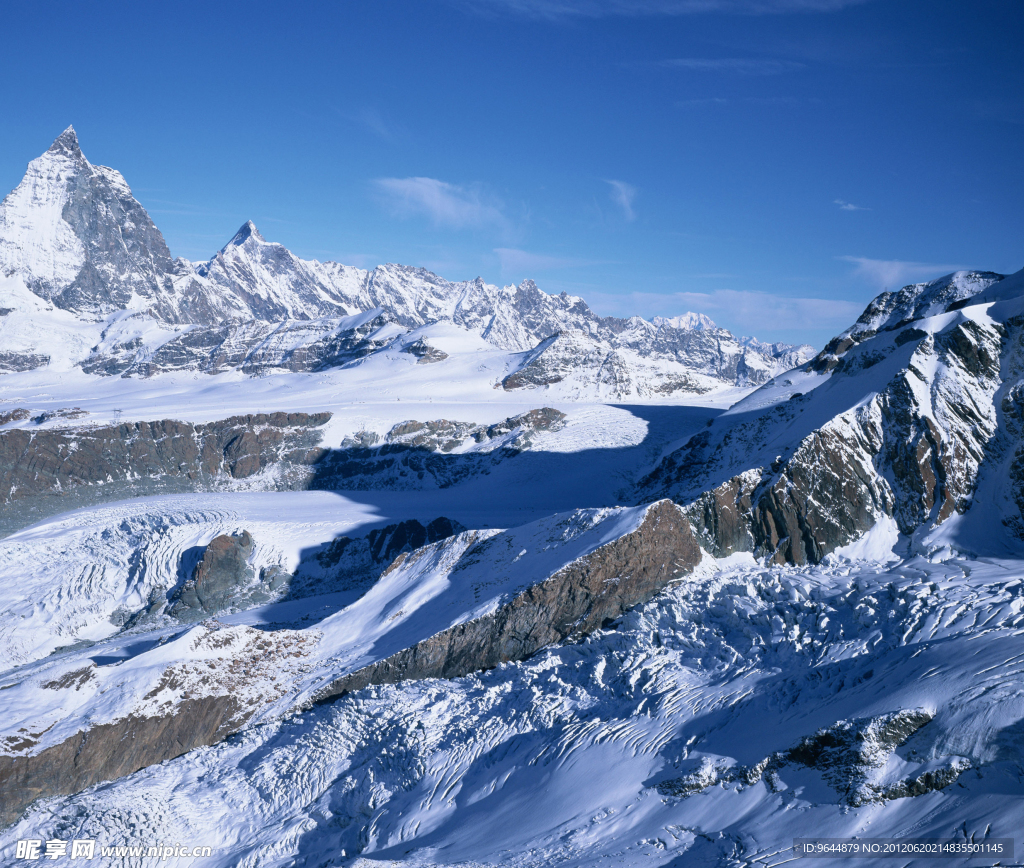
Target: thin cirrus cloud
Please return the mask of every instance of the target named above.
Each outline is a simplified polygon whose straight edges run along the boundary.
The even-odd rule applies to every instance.
[[[867,211],[872,209],[863,206],[859,206],[849,202],[839,199],[835,199],[834,204],[838,206],[840,210],[849,211]]]
[[[864,279],[876,289],[896,289],[913,282],[931,279],[959,270],[959,265],[939,264],[897,260],[881,260],[852,256],[842,256],[838,259],[855,265],[854,273]]]
[[[510,221],[503,212],[499,203],[488,198],[479,188],[462,186],[427,177],[409,177],[405,178],[381,178],[373,182],[385,205],[396,216],[404,218],[418,216],[427,217],[435,226],[459,229],[473,229],[490,228],[507,232],[511,227]]]
[[[831,12],[863,3],[869,0],[461,0],[462,5],[483,12],[502,12],[525,17],[553,20],[575,18],[676,16],[713,13],[752,15],[766,15],[796,13]]]
[[[804,68],[804,64],[793,61],[774,59],[740,58],[673,58],[657,62],[660,67],[697,72],[721,73],[748,76],[772,76]]]
[[[861,314],[863,304],[833,299],[777,296],[766,292],[724,289],[709,292],[680,292],[665,294],[635,292],[622,295],[596,293],[589,299],[593,306],[601,311],[625,316],[641,311],[648,318],[655,315],[672,316],[688,311],[703,313],[734,331],[759,336],[778,331],[795,332],[819,332],[823,329],[844,329]]]
[[[620,207],[626,220],[631,222],[636,219],[636,214],[633,206],[638,190],[635,186],[619,180],[606,179],[606,183],[610,186],[610,196],[613,202]]]

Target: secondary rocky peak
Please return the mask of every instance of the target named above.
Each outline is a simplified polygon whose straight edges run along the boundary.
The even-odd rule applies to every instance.
[[[258,242],[265,242],[265,240],[251,220],[247,220],[228,243],[227,247],[243,245],[249,238],[253,238]]]
[[[46,153],[63,155],[74,158],[84,158],[73,126],[68,126],[54,141]]]

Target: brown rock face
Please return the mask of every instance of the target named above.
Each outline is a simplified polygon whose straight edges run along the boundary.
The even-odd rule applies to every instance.
[[[300,487],[312,472],[307,469],[323,456],[318,428],[330,419],[331,413],[278,413],[238,416],[202,425],[171,420],[71,429],[46,429],[37,431],[21,428],[0,432],[0,500],[8,505],[0,519],[0,533],[8,533],[53,513],[118,498],[209,489],[251,477],[275,463],[298,471],[275,482],[276,487]]]
[[[696,567],[702,556],[684,512],[668,500],[653,505],[639,528],[558,571],[548,579],[525,590],[492,615],[452,627],[390,657],[336,680],[319,693],[316,701],[325,701],[368,685],[431,677],[451,678],[494,667],[501,663],[525,659],[544,647],[572,636],[583,636],[620,616],[627,610],[654,597],[674,579]]]
[[[158,717],[129,717],[112,723],[95,726],[34,755],[18,757],[0,756],[0,827],[15,821],[29,804],[36,798],[76,793],[99,781],[112,780],[175,757],[195,748],[216,743],[240,729],[252,712],[240,712],[234,700],[227,695],[181,701],[173,715]]]

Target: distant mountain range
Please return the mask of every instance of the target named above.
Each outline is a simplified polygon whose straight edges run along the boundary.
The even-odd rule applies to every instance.
[[[422,268],[388,264],[370,270],[300,259],[282,245],[266,241],[250,221],[211,259],[201,264],[172,256],[161,234],[117,170],[88,163],[70,126],[42,156],[32,161],[22,182],[0,203],[0,275],[8,280],[0,290],[0,304],[10,313],[30,313],[35,323],[48,309],[67,312],[83,323],[104,324],[87,349],[68,361],[96,374],[150,375],[166,370],[314,370],[348,363],[393,344],[399,332],[369,339],[389,322],[404,332],[438,321],[448,321],[482,337],[492,347],[525,354],[523,375],[506,380],[506,388],[559,383],[570,371],[588,383],[623,395],[655,396],[758,384],[811,358],[814,349],[736,337],[700,313],[650,320],[597,316],[579,296],[545,294],[529,279],[516,286],[497,287],[481,280],[450,282]],[[0,331],[0,371],[29,370],[52,362],[54,332],[14,325]],[[46,309],[24,296],[26,290],[49,305]]]

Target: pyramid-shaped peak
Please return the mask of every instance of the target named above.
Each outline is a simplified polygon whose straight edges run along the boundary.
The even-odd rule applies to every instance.
[[[227,246],[240,246],[246,242],[249,238],[253,238],[259,242],[265,242],[265,240],[259,232],[254,224],[251,220],[247,220],[238,231],[228,244]]]
[[[73,126],[68,126],[54,141],[46,153],[59,154],[72,157],[84,158]]]

